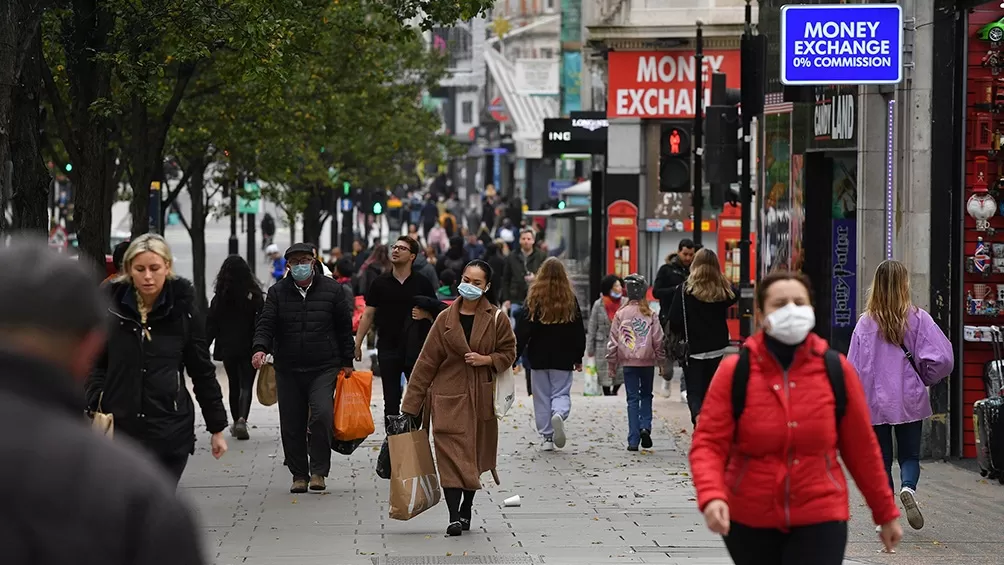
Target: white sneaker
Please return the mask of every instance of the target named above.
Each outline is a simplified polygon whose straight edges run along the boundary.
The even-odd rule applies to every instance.
[[[686,389],[685,391],[681,391],[681,402],[685,404],[687,404],[688,398]]]
[[[540,450],[543,451],[555,451],[555,446],[553,441],[545,439],[541,445]]]
[[[918,530],[922,529],[924,525],[924,519],[915,497],[915,491],[905,487],[901,489],[900,499],[906,512],[907,520],[912,528]]]
[[[566,437],[564,427],[564,421],[559,414],[554,414],[551,419],[551,423],[554,430],[553,437],[553,445],[558,448],[564,448],[566,441]]]

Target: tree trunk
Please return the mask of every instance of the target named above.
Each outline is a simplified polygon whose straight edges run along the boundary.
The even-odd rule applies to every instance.
[[[111,96],[111,63],[99,55],[107,51],[107,39],[113,28],[113,18],[99,0],[72,0],[69,7],[73,11],[60,33],[65,54],[70,101],[63,100],[47,65],[42,68],[46,97],[51,104],[60,137],[74,167],[70,175],[73,186],[73,211],[80,251],[104,269],[104,256],[108,253],[111,224],[111,207],[116,189],[115,166],[116,154],[110,143],[115,124],[112,120],[92,111],[94,104]]]
[[[42,50],[41,33],[36,33],[30,50],[22,67],[21,80],[13,95],[13,110],[10,147],[13,166],[13,190],[11,203],[13,228],[45,235],[48,229],[48,209],[49,192],[52,180],[41,156],[41,126],[42,119],[40,105]]]
[[[291,246],[298,242],[296,235],[297,232],[296,227],[297,215],[295,212],[287,211],[287,221],[289,225],[290,231],[290,246]]]
[[[206,200],[205,185],[205,173],[208,163],[204,156],[190,163],[191,176],[188,182],[188,189],[191,199],[191,209],[190,234],[192,246],[193,266],[193,282],[202,312],[208,312],[207,291],[206,256],[206,242],[205,231],[208,208]]]
[[[166,140],[172,122],[189,83],[196,72],[196,63],[187,63],[180,69],[171,97],[162,110],[153,108],[138,95],[133,95],[132,108],[131,141],[127,156],[132,172],[131,178],[133,199],[130,206],[130,211],[132,218],[132,235],[135,237],[151,230],[149,210],[151,184],[155,181],[161,181],[164,176],[163,165]],[[162,209],[161,218],[165,217]]]
[[[316,190],[311,189],[311,194],[306,207],[303,213],[303,241],[307,242],[319,247],[321,230],[322,201]]]

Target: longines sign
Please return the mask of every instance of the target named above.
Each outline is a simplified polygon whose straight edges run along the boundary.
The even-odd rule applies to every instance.
[[[569,119],[562,118],[544,119],[543,146],[543,155],[548,156],[556,156],[575,153],[582,154],[605,154],[607,147],[607,132],[609,124],[603,112],[572,112]]]

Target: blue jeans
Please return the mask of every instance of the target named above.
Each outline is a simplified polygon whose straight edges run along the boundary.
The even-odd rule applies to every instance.
[[[628,424],[629,426],[628,445],[634,447],[640,444],[640,429],[652,430],[652,414],[653,384],[655,367],[636,367],[624,366],[624,383],[627,399]]]
[[[892,475],[893,449],[893,434],[895,434],[898,460],[901,469],[900,473],[901,487],[909,488],[915,491],[919,482],[920,472],[920,455],[923,420],[912,422],[892,425],[888,424],[873,426],[876,435],[880,446],[887,475],[892,493],[896,493]]]

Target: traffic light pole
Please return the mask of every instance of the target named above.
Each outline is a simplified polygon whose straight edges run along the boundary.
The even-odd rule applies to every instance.
[[[246,214],[247,230],[247,258],[248,264],[253,275],[256,275],[257,256],[256,225],[256,214],[250,213]]]
[[[703,148],[703,40],[702,20],[697,20],[696,25],[695,80],[696,93],[694,111],[694,126],[692,143],[694,156],[692,199],[693,217],[693,242],[698,246],[702,245],[703,180],[702,172]]]
[[[742,161],[740,195],[741,208],[740,259],[739,287],[740,293],[738,304],[740,327],[740,336],[743,340],[753,333],[753,321],[754,291],[750,282],[751,264],[751,216],[753,204],[751,189],[751,167],[753,160],[751,153],[751,127],[752,113],[749,108],[742,108],[741,120],[742,126]],[[753,47],[752,39],[751,0],[746,0],[745,11],[745,25],[743,47],[748,49]],[[749,84],[740,84],[743,91],[754,87]],[[751,73],[742,72],[743,79],[747,78]],[[744,61],[749,61],[753,57],[746,57]]]
[[[230,233],[228,251],[229,255],[239,255],[239,241],[237,235],[237,199],[238,191],[243,190],[243,175],[237,175],[236,184],[231,190],[230,199]]]

